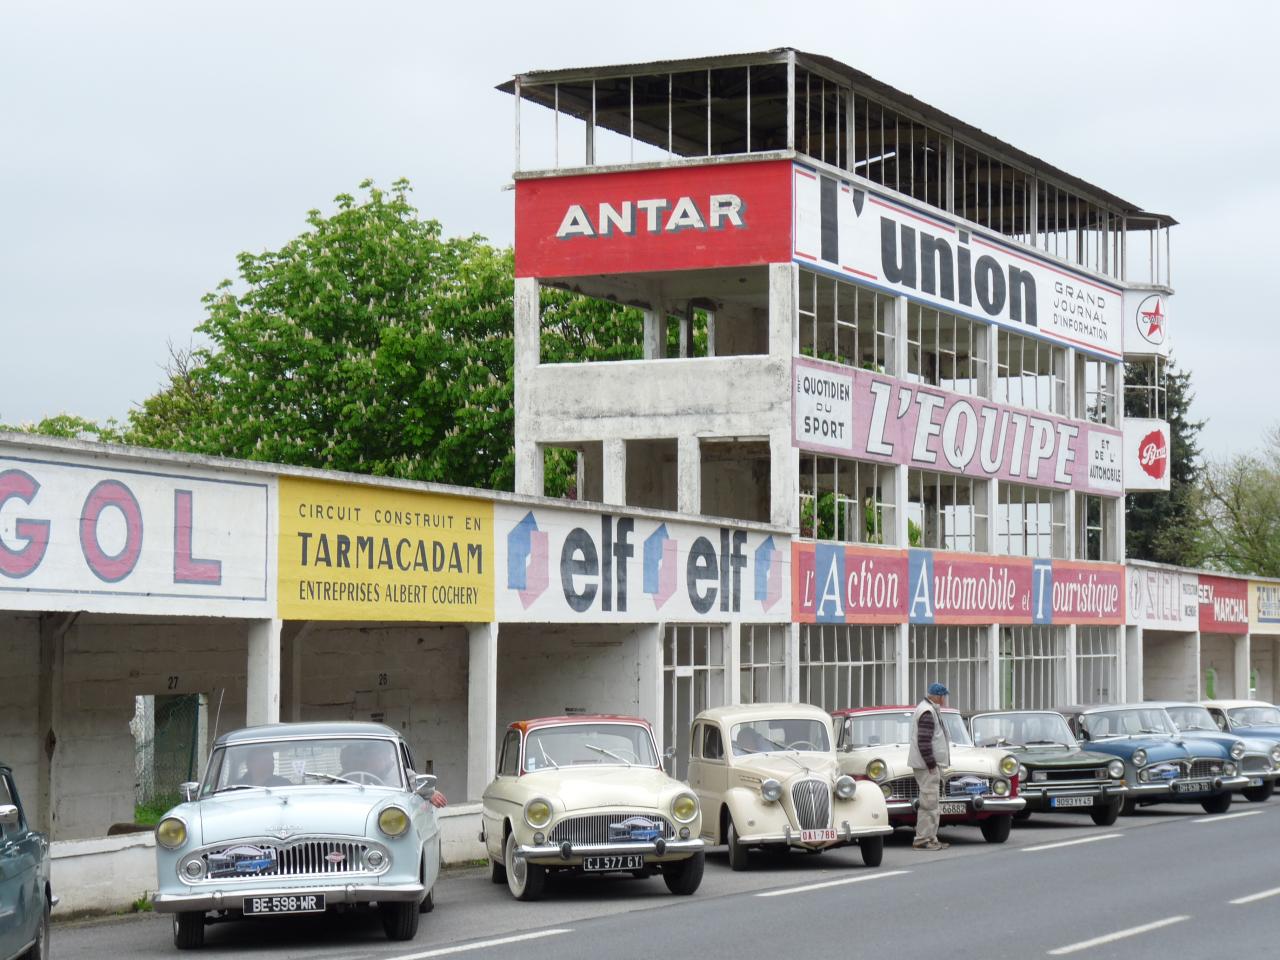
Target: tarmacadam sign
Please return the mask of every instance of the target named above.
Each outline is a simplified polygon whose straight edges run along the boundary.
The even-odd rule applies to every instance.
[[[1249,633],[1254,634],[1280,635],[1280,582],[1249,581]]]

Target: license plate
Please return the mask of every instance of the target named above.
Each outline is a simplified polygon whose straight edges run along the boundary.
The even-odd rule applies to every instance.
[[[584,858],[582,866],[584,871],[612,871],[640,869],[644,867],[644,856],[639,854],[630,854],[628,855],[606,856],[593,856]]]
[[[1263,786],[1264,782],[1262,778],[1250,778],[1249,783],[1249,787],[1258,787]]]
[[[837,833],[835,829],[813,829],[813,830],[801,830],[801,841],[805,843],[833,841],[837,840]]]
[[[968,805],[961,803],[945,802],[940,804],[939,811],[941,815],[966,815],[968,812]]]
[[[1207,781],[1180,781],[1173,784],[1173,788],[1174,792],[1202,792],[1211,789],[1211,784]]]
[[[1091,796],[1062,796],[1050,798],[1050,805],[1056,808],[1079,807],[1092,807],[1095,799]]]
[[[244,897],[242,904],[242,913],[247,916],[325,912],[325,895],[302,894],[296,895],[261,897]]]

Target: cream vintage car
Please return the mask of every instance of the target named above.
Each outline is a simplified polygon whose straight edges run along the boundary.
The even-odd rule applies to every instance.
[[[703,809],[702,836],[713,844],[727,844],[731,869],[742,870],[748,866],[748,848],[818,850],[857,843],[866,866],[875,867],[881,863],[885,836],[892,833],[884,797],[876,785],[841,774],[831,739],[830,719],[820,708],[801,704],[754,704],[710,709],[696,715],[690,740],[689,781]]]
[[[686,895],[696,892],[704,872],[704,855],[699,804],[688,787],[664,773],[649,723],[636,717],[575,715],[520,721],[510,724],[500,752],[497,775],[483,793],[482,830],[494,883],[506,882],[512,895],[521,900],[536,900],[543,894],[550,871],[594,873],[629,872],[642,878],[660,873],[671,893]]]
[[[1019,761],[1007,752],[975,747],[958,710],[943,708],[940,713],[950,741],[951,764],[944,772],[941,784],[940,823],[978,825],[986,841],[1001,844],[1009,837],[1013,815],[1024,809],[1026,801],[1017,795]],[[886,706],[840,710],[833,713],[841,769],[847,774],[872,780],[882,789],[894,827],[915,824],[919,788],[907,760],[914,706]]]

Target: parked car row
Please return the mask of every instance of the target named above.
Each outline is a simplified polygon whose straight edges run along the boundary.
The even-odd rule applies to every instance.
[[[856,845],[867,868],[881,865],[886,835],[915,821],[919,790],[907,760],[914,708],[893,705],[826,712],[803,704],[757,704],[714,708],[698,714],[690,728],[687,784],[667,775],[649,722],[624,715],[563,716],[518,721],[505,731],[494,779],[483,792],[481,832],[493,879],[518,900],[538,900],[555,873],[659,875],[672,894],[692,895],[702,883],[706,845],[726,844],[731,869],[746,869],[755,850],[780,854]],[[178,948],[200,947],[208,923],[274,915],[376,908],[389,939],[414,938],[421,913],[430,912],[440,863],[440,833],[432,803],[435,777],[415,774],[410,748],[392,728],[368,723],[301,723],[244,729],[217,738],[203,781],[182,785],[185,800],[157,825],[158,911],[171,913]],[[952,755],[940,781],[942,823],[977,826],[988,843],[1005,842],[1014,819],[1038,813],[1086,813],[1101,826],[1145,803],[1198,803],[1211,812],[1225,811],[1237,791],[1253,802],[1269,798],[1280,775],[1280,709],[1253,701],[1086,706],[979,713],[966,719],[955,709],[940,710]]]

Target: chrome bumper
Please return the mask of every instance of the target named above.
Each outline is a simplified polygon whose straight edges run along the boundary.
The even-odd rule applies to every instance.
[[[1054,797],[1094,797],[1106,800],[1113,798],[1123,798],[1132,791],[1127,784],[1096,783],[1098,784],[1072,784],[1019,787],[1019,794],[1028,802],[1042,802]]]
[[[566,866],[578,866],[583,858],[589,856],[621,856],[638,854],[647,856],[670,859],[687,858],[706,848],[700,837],[687,840],[657,840],[651,841],[585,844],[573,844],[567,841],[561,844],[521,845],[516,848],[516,855],[531,863],[558,864]]]
[[[328,885],[321,884],[284,887],[274,886],[240,890],[214,890],[183,894],[157,893],[153,902],[155,911],[162,913],[201,912],[230,909],[239,910],[245,898],[296,896],[303,894],[323,894],[326,899],[326,905],[377,902],[421,901],[427,889],[420,883],[377,886],[362,884]]]
[[[1230,777],[1214,777],[1208,790],[1198,791],[1175,791],[1171,782],[1139,784],[1130,788],[1130,792],[1140,799],[1156,796],[1169,800],[1196,802],[1208,794],[1224,791],[1235,791],[1249,787],[1250,777],[1241,775]]]
[[[953,814],[939,813],[942,819],[997,813],[1017,813],[1025,808],[1027,802],[1020,796],[1011,798],[985,797],[950,797],[939,799],[940,806],[949,803],[963,803],[969,808],[967,814]],[[891,800],[886,803],[890,816],[914,816],[918,808],[918,800]]]
[[[894,830],[889,824],[855,828],[844,820],[835,830],[837,835],[836,840],[812,841],[805,842],[801,838],[801,831],[795,830],[788,824],[778,833],[744,835],[740,837],[740,842],[747,844],[783,844],[803,849],[816,849],[848,844],[865,837],[890,835]]]

